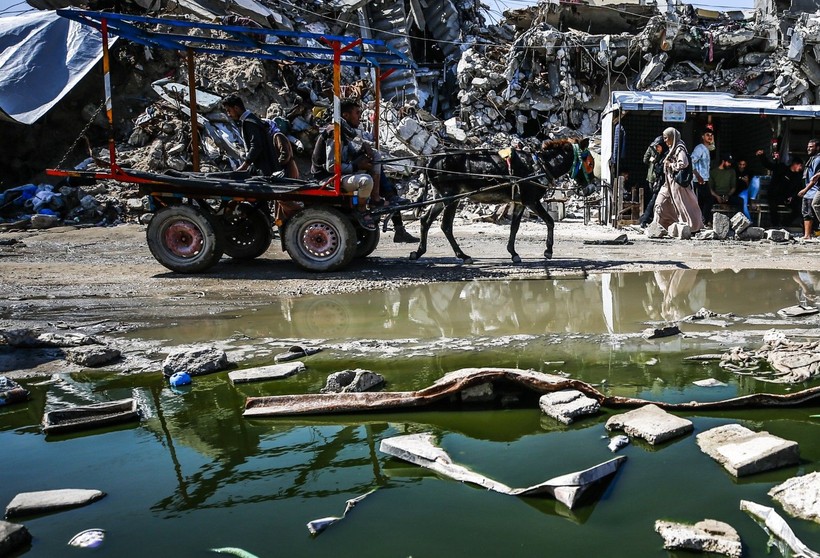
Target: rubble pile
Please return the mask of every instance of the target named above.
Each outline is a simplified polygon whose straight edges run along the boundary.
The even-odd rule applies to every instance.
[[[621,89],[665,91],[726,91],[740,94],[779,96],[785,104],[814,104],[820,93],[820,14],[801,14],[788,29],[779,18],[757,12],[748,20],[738,13],[714,15],[682,4],[662,15],[655,6],[616,5],[603,10],[587,4],[569,5],[547,3],[506,13],[499,23],[488,23],[477,0],[430,3],[371,1],[291,3],[267,0],[222,4],[202,0],[176,4],[125,2],[124,11],[231,24],[381,39],[419,65],[417,71],[397,71],[382,83],[383,106],[379,129],[381,149],[389,153],[391,173],[403,177],[408,197],[424,196],[420,174],[426,156],[443,150],[534,145],[544,138],[600,135],[601,113],[611,91]],[[254,113],[276,121],[293,142],[303,176],[309,171],[309,157],[316,134],[331,120],[331,68],[326,66],[208,55],[197,57],[196,79],[200,136],[201,172],[235,169],[241,157],[242,142],[236,127],[220,110],[219,99],[232,91],[240,94]],[[120,40],[114,59],[123,82],[114,91],[118,155],[121,166],[148,171],[192,170],[190,115],[186,98],[188,87],[185,57],[174,52],[135,46]],[[48,207],[62,221],[108,224],[138,216],[142,209],[139,201],[125,202],[136,190],[112,182],[94,195],[96,213],[77,220],[75,199],[61,208]],[[343,67],[344,96],[358,96],[372,107],[371,73]],[[0,220],[14,223],[37,211],[34,207],[0,203]],[[107,145],[89,153],[72,152],[69,165],[91,156],[86,168],[105,168]],[[29,4],[42,9],[71,5],[94,9],[86,0],[31,0]],[[85,104],[78,118],[94,115],[92,129],[100,137],[108,125],[93,105]],[[503,217],[504,212],[467,204],[463,214],[491,220]],[[306,46],[317,46],[312,39],[288,39]],[[55,166],[56,161],[43,159],[43,167]],[[373,125],[366,112],[362,124]]]

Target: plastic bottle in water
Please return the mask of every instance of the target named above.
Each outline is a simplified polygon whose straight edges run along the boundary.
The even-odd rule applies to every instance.
[[[359,202],[359,192],[357,188],[353,193],[353,197],[352,204],[355,207],[357,207]]]

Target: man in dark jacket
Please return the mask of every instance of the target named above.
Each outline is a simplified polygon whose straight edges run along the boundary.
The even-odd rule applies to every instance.
[[[790,226],[801,214],[801,200],[797,193],[804,187],[803,176],[803,161],[798,157],[793,157],[788,165],[780,161],[779,153],[775,152],[773,156],[775,160],[768,160],[763,150],[757,150],[756,155],[761,164],[772,172],[771,182],[768,191],[768,199],[770,220],[772,227],[778,228],[782,224],[778,210],[782,207],[790,208],[791,212],[785,225]]]
[[[643,157],[643,161],[647,166],[647,182],[652,194],[646,208],[640,218],[639,223],[641,227],[645,228],[652,222],[654,215],[654,205],[659,191],[664,179],[663,168],[663,162],[666,156],[668,149],[664,141],[663,136],[658,136],[648,147]]]
[[[237,94],[230,94],[222,100],[222,107],[232,120],[239,123],[241,130],[246,152],[245,158],[236,171],[249,171],[254,174],[269,176],[281,170],[278,160],[278,154],[275,148],[267,125],[257,116],[245,108],[243,100]]]

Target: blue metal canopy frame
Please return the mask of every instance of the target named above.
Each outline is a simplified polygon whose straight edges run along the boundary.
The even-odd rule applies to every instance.
[[[102,22],[106,21],[108,32],[138,44],[172,50],[185,51],[192,50],[197,53],[303,63],[332,65],[334,61],[334,48],[285,44],[281,39],[312,39],[320,43],[333,42],[345,47],[358,43],[344,52],[340,61],[342,66],[366,68],[376,67],[384,69],[416,69],[415,63],[381,40],[281,30],[234,25],[224,25],[193,21],[71,9],[60,9],[56,12],[61,16],[93,27],[102,31]],[[222,32],[223,36],[188,35],[183,31],[192,29]]]

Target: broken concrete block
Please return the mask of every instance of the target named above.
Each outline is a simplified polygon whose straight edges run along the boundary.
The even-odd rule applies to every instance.
[[[739,234],[746,230],[751,224],[751,222],[743,213],[737,212],[731,219],[731,225],[737,234]]]
[[[638,89],[643,89],[650,83],[656,79],[662,72],[668,56],[665,52],[661,52],[650,59],[640,75],[637,85]]]
[[[721,240],[726,240],[729,236],[732,224],[729,218],[722,213],[715,212],[712,216],[712,226],[716,239]]]
[[[406,141],[408,140],[417,133],[418,133],[421,128],[420,124],[416,120],[412,118],[406,117],[400,122],[396,131],[399,137]]]
[[[598,401],[589,397],[577,390],[567,389],[543,395],[539,400],[539,406],[542,411],[548,415],[565,424],[571,424],[576,418],[593,414],[599,412],[600,406]]]
[[[163,372],[165,376],[170,376],[177,372],[186,372],[191,375],[198,375],[207,374],[228,368],[228,361],[226,353],[222,350],[214,347],[208,347],[202,346],[175,350],[168,354],[163,363]]]
[[[377,386],[384,384],[384,377],[381,375],[368,370],[359,369],[339,371],[328,376],[325,387],[320,390],[323,393],[339,393],[362,392],[367,391]]]
[[[285,363],[234,371],[230,372],[228,376],[232,383],[246,383],[287,378],[306,369],[304,363],[300,361]]]
[[[766,231],[762,227],[750,226],[736,236],[741,240],[745,240],[754,241],[761,240],[765,237]]]
[[[661,535],[664,541],[664,548],[668,550],[692,550],[720,554],[734,558],[740,558],[742,554],[741,540],[736,530],[726,523],[710,519],[706,519],[693,525],[659,520],[655,522],[654,530]]]
[[[607,430],[622,430],[629,436],[643,439],[653,445],[681,436],[693,430],[693,423],[688,420],[671,414],[652,404],[650,404],[609,418],[605,426]]]
[[[60,222],[60,217],[54,215],[36,214],[31,217],[31,224],[32,228],[37,229],[46,229],[56,227]]]
[[[9,556],[17,550],[22,548],[31,543],[32,539],[31,535],[24,525],[16,524],[0,520],[0,556]]]
[[[88,489],[58,489],[54,490],[21,493],[17,494],[6,508],[5,517],[9,518],[19,516],[46,513],[86,505],[106,496],[103,491]]]
[[[792,530],[782,517],[772,508],[760,505],[750,501],[741,500],[740,509],[749,514],[763,527],[767,534],[776,540],[772,541],[784,556],[791,556],[805,558],[820,558],[820,554],[812,550],[799,540]]]
[[[766,231],[766,239],[775,242],[784,242],[790,240],[790,233],[783,229],[771,229]]]
[[[795,517],[815,522],[820,524],[820,472],[814,472],[801,476],[791,478],[771,489],[767,494],[781,505],[786,512]]]
[[[66,360],[82,366],[95,367],[103,366],[120,358],[122,352],[117,349],[96,345],[90,345],[66,350]]]
[[[668,233],[671,237],[676,238],[682,240],[686,240],[691,239],[692,235],[691,229],[688,224],[682,223],[674,223],[668,227]]]
[[[731,474],[738,477],[796,464],[799,462],[799,448],[797,442],[786,440],[763,431],[755,432],[738,424],[729,424],[708,430],[697,435],[696,440],[702,451],[717,461]]]

